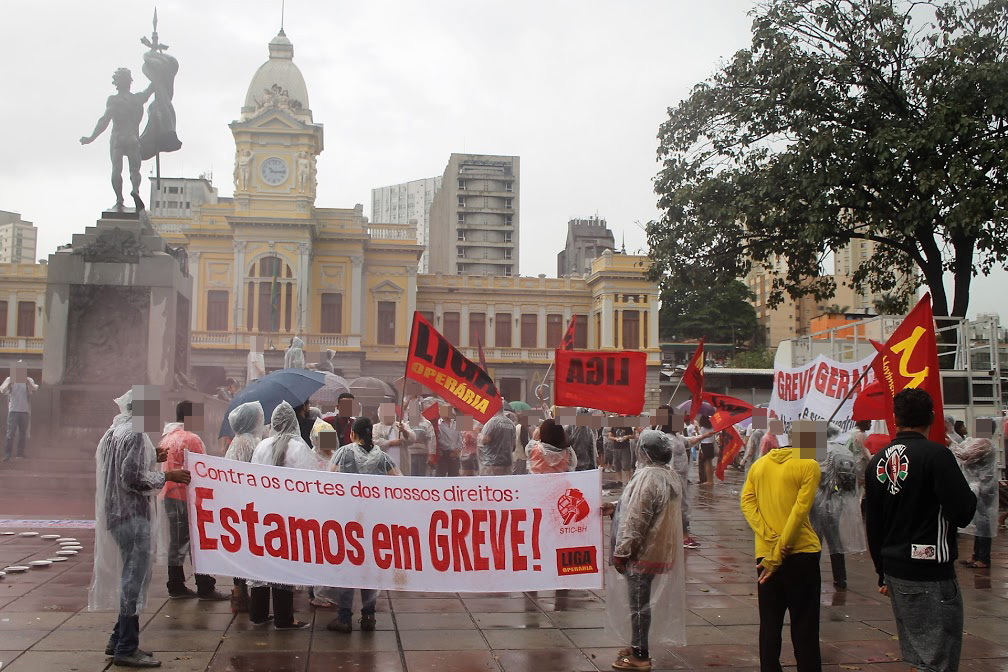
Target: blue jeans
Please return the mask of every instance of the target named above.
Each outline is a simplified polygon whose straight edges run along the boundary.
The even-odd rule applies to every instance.
[[[30,420],[30,413],[26,412],[13,411],[9,411],[6,431],[5,452],[5,458],[10,458],[12,450],[15,432],[18,433],[17,457],[23,457],[25,448],[26,438]]]
[[[354,589],[338,589],[337,596],[338,610],[338,619],[343,622],[351,622],[353,612],[352,610],[354,593]],[[362,605],[361,612],[362,615],[373,615],[375,612],[375,607],[378,595],[378,590],[360,589]]]
[[[119,617],[109,641],[109,645],[114,651],[114,656],[129,656],[135,652],[139,644],[139,629],[138,606],[144,597],[151,578],[151,537],[150,521],[146,518],[137,516],[125,520],[110,530],[119,548],[123,563],[120,593],[120,610]]]

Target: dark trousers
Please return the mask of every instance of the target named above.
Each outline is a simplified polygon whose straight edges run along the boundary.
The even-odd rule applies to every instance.
[[[262,623],[266,621],[269,615],[271,593],[273,602],[274,626],[291,626],[294,621],[294,609],[293,604],[294,594],[292,589],[280,587],[261,586],[249,589],[249,619],[254,623]]]
[[[843,554],[830,554],[830,558],[833,580],[835,584],[846,585],[847,578],[845,562],[845,558]]]
[[[337,593],[337,600],[339,609],[338,614],[339,620],[343,622],[350,622],[352,618],[352,608],[355,589],[339,589]],[[360,589],[362,606],[361,611],[362,615],[374,615],[376,608],[376,603],[378,595],[378,590]]]
[[[428,454],[410,454],[410,476],[428,476]]]
[[[118,619],[108,643],[117,657],[133,655],[139,645],[139,631],[138,606],[149,584],[151,573],[151,560],[150,521],[142,517],[135,517],[123,521],[114,527],[110,531],[119,549],[123,565],[120,592],[120,611]]]
[[[436,476],[445,476],[458,477],[460,474],[460,465],[461,463],[460,456],[454,456],[449,452],[439,451],[437,457]]]
[[[761,672],[781,672],[780,656],[782,640],[782,630],[785,613],[790,613],[792,642],[796,659],[798,672],[821,671],[821,657],[819,643],[819,620],[821,579],[818,553],[798,553],[785,557],[782,564],[766,583],[758,584],[758,597],[760,621],[759,642]]]
[[[5,459],[11,457],[15,433],[18,435],[17,454],[18,457],[23,457],[24,453],[27,433],[30,420],[30,413],[14,411],[9,411],[6,432],[6,436],[4,453]]]
[[[168,564],[168,575],[167,588],[170,594],[177,594],[185,591],[185,575],[183,567],[185,557],[189,555],[190,538],[187,503],[185,501],[171,498],[165,498],[164,503],[167,518],[169,535]],[[196,573],[195,578],[198,595],[207,595],[215,592],[216,580],[211,576]]]
[[[990,565],[991,559],[992,537],[987,537],[975,536],[974,541],[973,560]]]
[[[631,618],[631,629],[632,633],[631,644],[634,654],[641,659],[649,659],[649,644],[648,639],[651,622],[651,590],[655,575],[646,573],[627,572],[627,580]]]

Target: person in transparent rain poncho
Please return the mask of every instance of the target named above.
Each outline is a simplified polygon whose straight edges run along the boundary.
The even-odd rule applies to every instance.
[[[479,475],[483,476],[502,475],[511,475],[513,471],[513,455],[516,436],[516,427],[514,422],[506,416],[502,408],[483,426],[478,437],[478,453]]]
[[[662,432],[648,429],[641,432],[637,451],[638,467],[617,504],[603,504],[602,513],[613,517],[610,538],[610,563],[606,570],[607,601],[607,630],[629,646],[620,650],[612,668],[618,670],[650,670],[652,665],[650,656],[653,644],[668,647],[685,645],[685,569],[680,509],[684,490],[682,479],[670,466],[673,455],[672,444]]]
[[[860,498],[857,482],[857,470],[856,463],[846,446],[829,443],[826,458],[820,462],[821,476],[809,517],[810,523],[822,542],[828,547],[834,586],[841,590],[846,590],[847,582],[845,554],[860,553],[867,550],[861,513]],[[830,442],[840,432],[832,423],[827,430],[827,438]]]
[[[298,368],[302,369],[306,368],[306,361],[303,349],[305,344],[302,339],[293,336],[290,347],[285,352],[284,363],[286,368]]]
[[[330,467],[333,472],[360,474],[396,476],[401,476],[400,471],[390,457],[380,448],[373,443],[373,424],[369,418],[356,418],[351,429],[351,443],[339,448],[333,456]],[[324,591],[317,589],[327,599],[335,599],[338,605],[338,616],[326,626],[329,631],[348,633],[352,631],[352,612],[354,588],[333,588]],[[374,631],[376,627],[375,607],[379,591],[372,589],[360,589],[362,607],[360,623],[361,631]]]
[[[187,485],[191,479],[187,470],[161,471],[157,463],[167,458],[167,451],[158,451],[145,432],[159,430],[159,399],[146,399],[145,387],[137,386],[115,400],[120,411],[100,441],[96,453],[96,507],[94,568],[88,603],[89,611],[118,611],[119,616],[106,648],[106,655],[114,656],[114,664],[136,667],[158,667],[161,663],[139,648],[139,614],[145,607],[155,554],[166,550],[162,510],[157,496],[166,481]]]
[[[565,427],[565,432],[568,444],[574,452],[577,459],[576,471],[583,471],[596,469],[596,432],[586,423],[592,411],[586,408],[579,408],[573,422]]]
[[[257,401],[242,404],[233,409],[228,415],[228,420],[235,435],[225,454],[224,458],[243,462],[251,462],[254,451],[261,439],[265,423],[264,414],[261,404]],[[247,583],[244,579],[235,577],[233,581],[233,587],[231,597],[231,607],[233,613],[247,613],[249,600]]]
[[[250,462],[257,464],[308,470],[324,470],[325,464],[301,437],[298,420],[293,408],[288,402],[283,401],[274,409],[271,419],[271,435],[258,444]],[[311,623],[295,620],[293,606],[293,587],[249,580],[249,619],[255,625],[264,625],[270,620],[269,611],[271,592],[273,607],[273,625],[276,630],[291,630],[309,627]]]
[[[995,422],[992,418],[977,419],[973,438],[966,438],[960,443],[951,445],[951,449],[957,460],[966,480],[977,499],[976,511],[970,524],[960,531],[974,536],[974,547],[971,559],[961,561],[962,565],[975,569],[988,569],[991,565],[992,538],[996,533],[995,521],[998,513],[998,493],[997,458],[993,439]]]
[[[946,435],[946,440],[948,447],[952,448],[954,444],[959,444],[964,441],[964,437],[957,432],[955,428],[956,421],[952,415],[946,415],[944,419]]]
[[[578,461],[574,450],[567,445],[567,439],[563,427],[551,419],[546,419],[540,425],[536,432],[537,437],[530,440],[526,447],[527,467],[529,474],[557,473],[572,472],[576,470]]]

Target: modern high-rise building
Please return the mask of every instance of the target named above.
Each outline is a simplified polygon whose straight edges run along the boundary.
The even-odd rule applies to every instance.
[[[519,274],[519,156],[511,156],[459,154],[453,153],[443,174],[441,188],[437,191],[430,208],[429,272],[462,275],[515,276]]]
[[[214,204],[218,202],[218,192],[207,175],[202,175],[197,178],[170,178],[162,177],[159,181],[154,178],[150,179],[151,192],[148,207],[151,215],[161,217],[190,217],[193,213],[193,209],[205,204]]]
[[[597,216],[584,219],[569,219],[568,230],[565,249],[557,254],[557,277],[564,277],[574,275],[586,275],[590,273],[593,260],[601,256],[605,250],[615,251],[615,242],[613,232],[607,227],[605,219],[601,219]]]
[[[37,246],[37,229],[31,222],[23,220],[20,214],[6,211],[0,211],[0,263],[35,263],[35,258]]]
[[[427,273],[429,268],[430,222],[429,213],[435,194],[442,184],[442,177],[438,176],[372,189],[371,194],[372,203],[371,218],[372,223],[387,223],[408,225],[413,221],[417,222],[416,242],[426,248],[420,260],[419,273]]]

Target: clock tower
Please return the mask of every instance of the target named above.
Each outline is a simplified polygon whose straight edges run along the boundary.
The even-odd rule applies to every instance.
[[[269,44],[269,59],[257,70],[249,86],[240,119],[230,124],[236,146],[234,181],[235,214],[241,216],[310,218],[316,194],[316,159],[323,149],[323,126],[313,122],[305,81],[299,69],[293,62],[293,45],[282,30]]]

